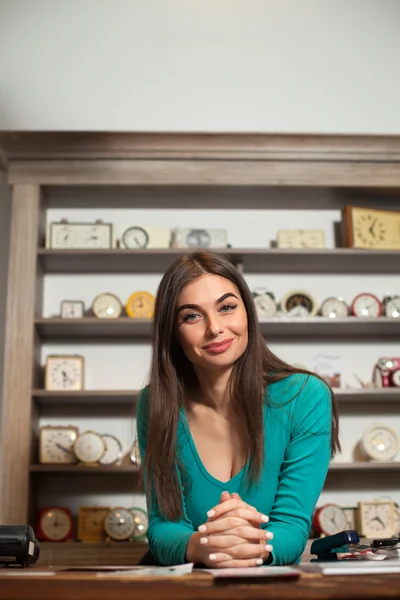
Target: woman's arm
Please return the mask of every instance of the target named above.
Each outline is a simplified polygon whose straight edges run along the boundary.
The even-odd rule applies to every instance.
[[[306,385],[294,401],[293,420],[290,442],[286,450],[281,470],[275,502],[269,514],[270,521],[263,527],[274,533],[273,551],[268,564],[281,565],[298,562],[308,539],[314,509],[324,484],[330,460],[331,448],[331,399],[328,387],[316,377],[310,377]]]
[[[157,503],[153,493],[151,493],[152,502],[150,506],[147,500],[147,509],[149,520],[149,526],[147,534],[150,549],[157,561],[163,565],[170,565],[183,564],[186,560],[186,548],[189,540],[194,533],[192,523],[187,518],[172,522],[161,516],[158,510]],[[139,396],[136,410],[138,439],[140,452],[143,464],[147,440],[147,427],[146,404],[148,396],[148,389],[143,389]],[[145,473],[144,480],[147,498],[152,486]],[[182,483],[180,479],[180,472],[178,475],[182,489]]]

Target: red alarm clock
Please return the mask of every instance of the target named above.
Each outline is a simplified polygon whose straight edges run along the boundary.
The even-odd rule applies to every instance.
[[[52,506],[39,511],[38,520],[36,531],[36,536],[39,540],[46,541],[64,541],[74,539],[73,528],[73,518],[70,510],[64,507]]]
[[[347,524],[347,517],[345,512],[338,504],[328,503],[316,509],[312,522],[312,527],[317,534],[332,535],[348,529]]]
[[[354,299],[351,306],[351,312],[354,316],[359,317],[380,317],[382,314],[383,307],[382,303],[376,295],[369,293],[359,293]]]
[[[374,383],[379,387],[400,387],[400,358],[388,357],[381,357],[377,362],[374,369]]]

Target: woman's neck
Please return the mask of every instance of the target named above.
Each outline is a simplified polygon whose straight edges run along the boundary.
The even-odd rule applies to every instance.
[[[198,398],[197,401],[211,408],[222,415],[232,411],[231,398],[229,382],[232,371],[232,367],[223,371],[214,369],[207,370],[201,369],[195,366],[195,370],[197,377],[199,389],[197,394]]]

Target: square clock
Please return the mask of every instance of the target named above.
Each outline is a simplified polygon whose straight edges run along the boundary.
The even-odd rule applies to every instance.
[[[51,391],[77,391],[83,389],[83,379],[84,357],[76,355],[49,355],[46,360],[45,373],[45,389]]]
[[[60,316],[63,318],[82,318],[84,315],[84,302],[79,300],[63,300],[61,303]]]

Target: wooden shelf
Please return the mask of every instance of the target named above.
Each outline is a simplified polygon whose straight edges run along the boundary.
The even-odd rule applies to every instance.
[[[32,396],[35,400],[37,405],[42,407],[49,406],[77,405],[81,406],[94,405],[105,405],[109,404],[116,405],[132,405],[136,403],[140,390],[94,390],[68,391],[50,391],[39,389],[32,390]]]
[[[261,248],[249,249],[227,248],[227,249],[209,249],[227,258],[235,264],[243,263],[244,272],[284,273],[399,273],[400,250],[384,250],[378,251],[343,248],[316,250]],[[163,273],[173,261],[183,254],[191,253],[194,249],[151,249],[135,250],[121,249],[99,250],[57,250],[38,248],[38,260],[44,271],[50,273]]]
[[[380,403],[391,403],[400,405],[400,388],[336,388],[334,391],[338,401],[344,404],[357,403],[355,404]]]
[[[109,475],[126,475],[139,474],[140,470],[134,465],[112,465],[106,466],[100,465],[91,467],[79,464],[75,465],[52,465],[32,464],[30,468],[31,473],[41,473],[56,474],[75,475],[79,474],[90,475],[101,475],[105,474]]]
[[[314,318],[268,319],[260,321],[261,330],[268,340],[274,337],[281,338],[294,338],[301,335],[302,340],[318,337],[340,337],[347,338],[362,337],[383,339],[400,337],[400,319],[384,317],[378,318],[364,318],[350,317],[338,319],[331,319],[327,317],[312,317]],[[104,320],[93,317],[85,317],[78,319],[66,319],[58,318],[40,318],[35,320],[35,325],[42,339],[59,338],[81,338],[85,340],[89,338],[122,338],[149,337],[151,333],[152,321],[147,319],[134,319],[127,317],[116,319]]]
[[[365,462],[343,463],[337,462],[331,463],[329,467],[329,471],[334,472],[332,471],[350,472],[354,473],[361,472],[398,472],[400,475],[400,461],[394,461],[392,462]]]

